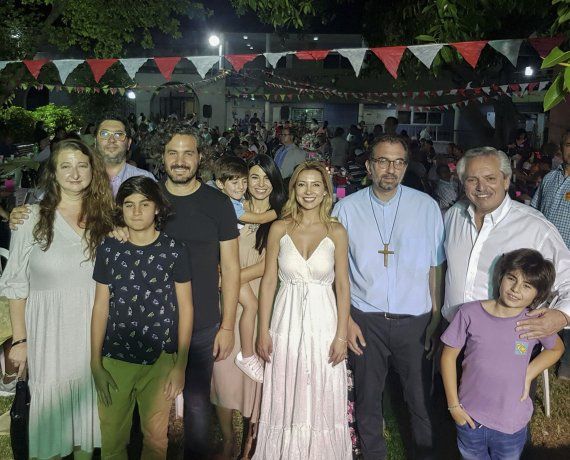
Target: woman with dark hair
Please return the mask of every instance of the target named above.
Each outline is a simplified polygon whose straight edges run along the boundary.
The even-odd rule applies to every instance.
[[[261,395],[261,385],[248,377],[233,363],[240,350],[239,320],[244,309],[239,303],[236,315],[235,345],[231,355],[225,360],[216,362],[214,366],[212,385],[212,401],[216,408],[224,441],[223,458],[232,458],[232,451],[235,444],[232,423],[232,412],[237,409],[244,418],[244,435],[242,451],[243,458],[247,458],[254,452],[251,444],[259,415]],[[248,162],[248,186],[244,208],[249,212],[262,213],[272,209],[279,215],[286,200],[286,194],[281,175],[273,160],[268,155],[258,154]],[[242,291],[245,286],[251,290],[250,294],[257,299],[259,285],[264,269],[265,250],[271,222],[264,224],[247,224],[240,230],[239,245]]]
[[[102,159],[83,143],[74,139],[64,139],[56,144],[42,177],[42,189],[46,192],[39,205],[32,205],[30,216],[12,235],[9,260],[0,282],[0,293],[10,299],[10,311],[14,340],[9,358],[18,366],[20,377],[28,364],[31,399],[29,418],[29,457],[41,459],[66,456],[73,453],[75,458],[90,458],[94,448],[100,446],[100,435],[95,392],[89,366],[90,348],[90,325],[95,286],[92,277],[96,248],[113,226],[113,204],[107,176]]]

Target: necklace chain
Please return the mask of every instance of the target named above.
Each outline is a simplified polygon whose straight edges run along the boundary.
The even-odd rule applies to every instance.
[[[378,232],[380,236],[381,240],[384,245],[390,245],[393,233],[399,210],[400,202],[402,194],[402,190],[400,190],[395,216],[393,221],[391,230],[388,239],[388,243],[385,242],[381,231],[378,222],[375,212],[372,197],[372,187],[370,187],[370,192],[369,196],[371,207]]]

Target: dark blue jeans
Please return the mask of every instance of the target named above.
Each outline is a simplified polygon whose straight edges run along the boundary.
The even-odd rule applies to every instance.
[[[472,429],[468,424],[461,426],[456,424],[457,434],[457,444],[463,460],[519,460],[523,450],[527,439],[527,426],[513,434],[506,434],[486,427],[476,422],[475,421],[476,428]]]
[[[185,386],[183,391],[184,405],[184,460],[207,460],[211,452],[211,440],[212,406],[210,402],[210,389],[214,360],[212,355],[215,336],[220,326],[217,325],[193,332],[186,371]]]

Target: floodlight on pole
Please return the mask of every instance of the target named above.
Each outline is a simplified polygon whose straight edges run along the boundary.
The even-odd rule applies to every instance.
[[[529,66],[526,66],[524,72],[525,76],[529,77],[533,75],[534,73],[534,71],[533,67]]]
[[[223,68],[223,47],[222,40],[218,35],[214,34],[213,34],[209,36],[208,41],[210,46],[214,47],[218,47],[219,63],[219,69],[222,70]]]
[[[126,94],[127,98],[132,100],[136,99],[136,95],[134,91],[130,90],[126,92]]]

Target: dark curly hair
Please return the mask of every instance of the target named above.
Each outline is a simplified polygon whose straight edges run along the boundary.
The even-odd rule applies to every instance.
[[[171,214],[171,208],[170,204],[162,192],[159,185],[151,178],[144,176],[136,176],[128,179],[122,183],[118,191],[116,198],[115,221],[118,226],[125,227],[122,207],[126,198],[133,194],[139,194],[151,201],[156,205],[158,213],[155,217],[155,227],[158,231],[162,229],[166,221]]]

